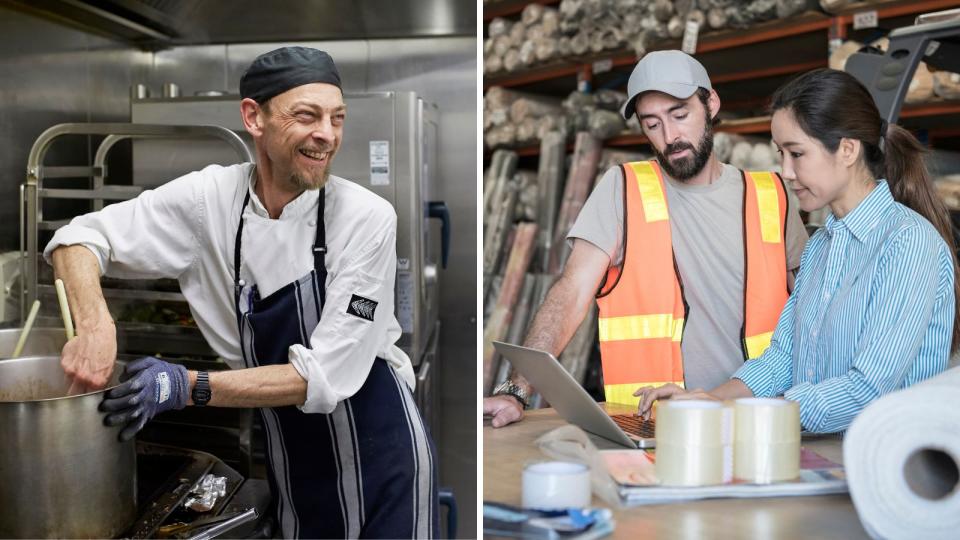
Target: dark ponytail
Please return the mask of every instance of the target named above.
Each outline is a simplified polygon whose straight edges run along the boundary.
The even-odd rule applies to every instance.
[[[955,315],[951,353],[956,351],[960,343],[960,281],[953,228],[947,209],[935,190],[932,179],[923,159],[927,151],[909,131],[897,125],[889,125],[881,119],[873,98],[862,84],[846,72],[829,69],[818,69],[803,74],[778,89],[772,97],[770,109],[772,113],[782,109],[790,110],[801,128],[807,135],[818,140],[830,153],[835,153],[842,138],[855,139],[861,142],[864,163],[875,178],[886,178],[894,199],[926,218],[934,226],[948,246],[952,255],[954,271]]]

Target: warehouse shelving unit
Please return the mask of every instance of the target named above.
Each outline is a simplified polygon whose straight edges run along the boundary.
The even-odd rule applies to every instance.
[[[792,76],[809,70],[827,66],[830,40],[867,37],[878,28],[853,30],[855,14],[866,11],[876,11],[879,28],[894,28],[911,24],[917,14],[960,7],[958,0],[893,0],[884,2],[856,3],[832,15],[809,12],[783,20],[762,23],[745,30],[723,30],[701,34],[695,55],[706,67],[722,101],[722,110],[760,112],[772,91]],[[630,71],[638,59],[631,50],[620,50],[557,60],[519,72],[489,75],[484,77],[484,90],[496,86],[545,95],[562,96],[581,85],[594,88],[623,88]],[[939,143],[956,136],[951,127],[960,123],[960,101],[935,101],[905,107],[900,117],[902,124],[911,129],[926,130],[927,141]],[[769,117],[757,116],[730,122],[721,122],[715,130],[743,134],[769,133]],[[484,6],[484,20],[518,16],[526,5],[535,2],[506,0]],[[605,140],[606,147],[625,148],[646,144],[646,139],[640,134],[627,133]],[[523,158],[539,155],[539,145],[512,148]],[[667,40],[658,43],[652,50],[680,48],[680,40]],[[550,5],[560,2],[540,1],[535,3]],[[744,57],[751,59],[747,66],[743,61]]]

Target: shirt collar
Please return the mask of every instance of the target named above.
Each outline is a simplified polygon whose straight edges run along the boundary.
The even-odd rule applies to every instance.
[[[318,200],[318,190],[306,190],[284,206],[278,219],[290,219],[299,217],[314,208]],[[254,167],[251,172],[249,180],[249,190],[251,201],[251,206],[255,214],[261,217],[269,218],[269,214],[254,190],[257,180],[256,168]],[[327,188],[330,183],[328,179]]]
[[[865,242],[868,234],[881,222],[886,212],[895,203],[886,180],[879,180],[875,188],[850,212],[843,219],[837,219],[832,214],[828,216],[825,225],[828,232],[832,233],[841,228],[847,228],[860,242]]]

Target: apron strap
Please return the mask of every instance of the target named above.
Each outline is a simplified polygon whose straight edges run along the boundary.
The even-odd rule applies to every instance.
[[[318,277],[318,283],[317,287],[319,291],[321,303],[321,309],[325,302],[325,286],[327,274],[325,266],[325,256],[327,249],[325,239],[325,224],[324,220],[325,198],[325,188],[319,189],[318,212],[316,223],[317,228],[313,250],[314,258],[314,268]]]
[[[317,227],[313,249],[314,261],[314,268],[318,276],[318,285],[322,306],[325,301],[325,284],[327,273],[325,266],[325,257],[326,251],[324,214],[325,204],[325,188],[320,188],[319,193],[318,204]],[[241,207],[239,223],[235,238],[234,261],[234,281],[235,303],[239,311],[239,303],[242,286],[240,278],[240,272],[241,260],[240,256],[243,225],[243,213],[250,200],[250,194],[248,189]]]
[[[234,281],[235,305],[239,311],[239,303],[242,286],[240,282],[240,269],[241,261],[240,257],[242,232],[243,228],[243,213],[250,200],[250,194],[248,189],[240,210],[239,223],[235,238],[234,261]]]

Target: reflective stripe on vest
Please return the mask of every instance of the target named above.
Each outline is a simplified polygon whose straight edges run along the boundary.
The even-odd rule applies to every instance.
[[[660,167],[653,161],[624,164],[624,255],[622,267],[609,269],[605,282],[610,288],[597,296],[600,313],[598,325],[606,401],[636,406],[638,399],[631,394],[641,385],[684,384],[681,343],[688,311],[673,253],[668,208]],[[786,298],[786,267],[783,242],[786,207],[785,193],[779,180],[768,173],[751,173],[745,176],[745,208],[751,208],[744,215],[747,288],[745,308],[744,347],[751,352],[766,348]]]
[[[744,242],[746,263],[744,270],[745,277],[744,324],[742,336],[745,359],[758,358],[770,344],[772,334],[789,294],[787,289],[785,245],[784,241],[788,201],[781,180],[771,172],[746,172],[744,195]]]

